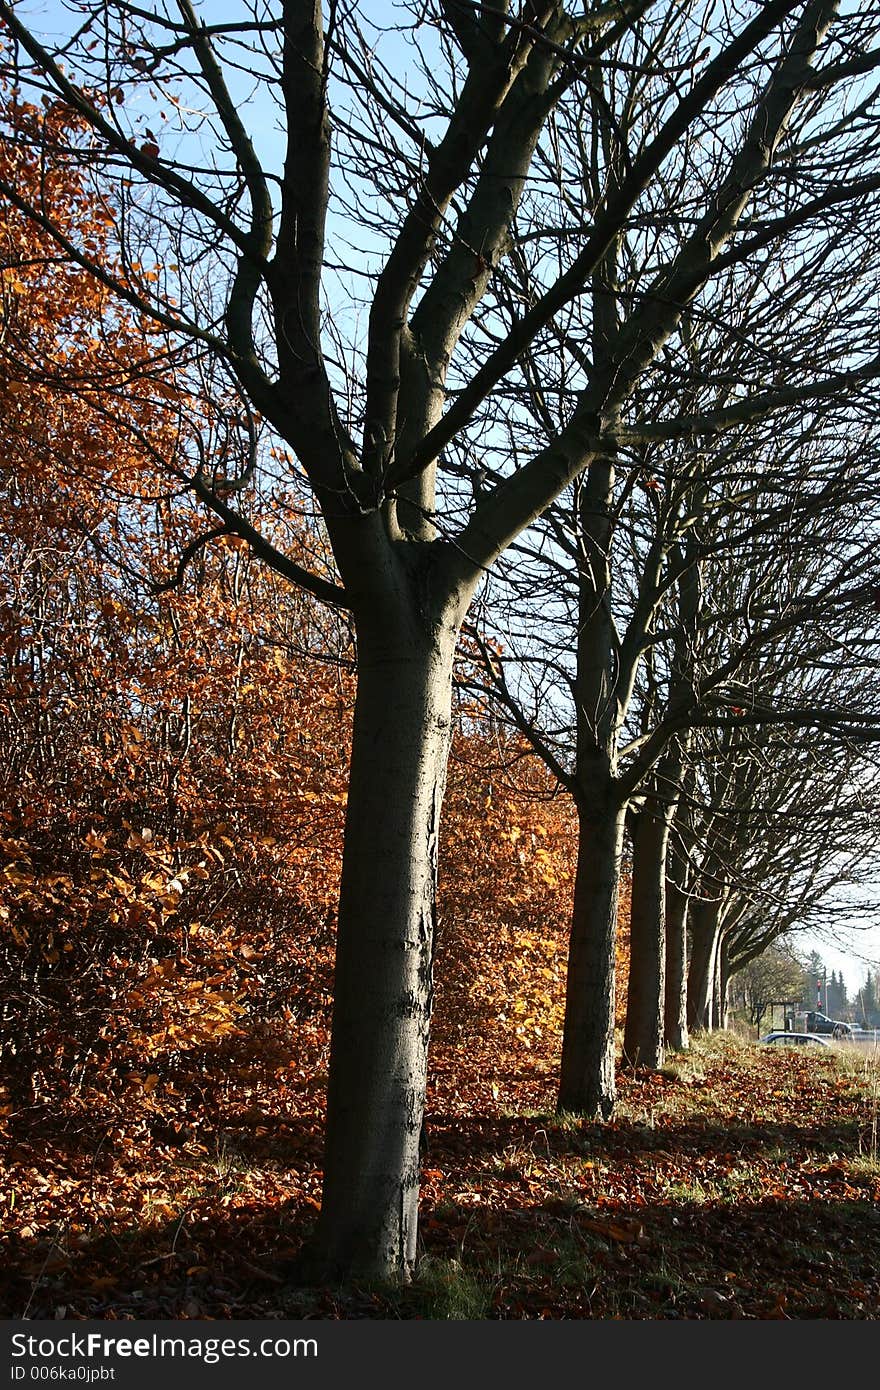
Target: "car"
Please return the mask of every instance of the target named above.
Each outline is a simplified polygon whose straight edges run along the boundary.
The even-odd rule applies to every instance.
[[[784,1031],[780,1030],[770,1032],[758,1040],[761,1045],[767,1045],[797,1047],[816,1045],[820,1047],[826,1047],[830,1045],[827,1038],[815,1034],[788,1030]]]
[[[839,1020],[834,1020],[817,1011],[809,1011],[806,1016],[806,1030],[812,1034],[829,1034],[838,1039],[846,1037],[852,1037],[853,1030],[849,1024]]]

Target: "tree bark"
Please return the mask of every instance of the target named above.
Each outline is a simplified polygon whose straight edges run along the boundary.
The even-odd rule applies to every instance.
[[[674,846],[669,853],[669,872],[666,883],[666,957],[667,963],[665,997],[665,1034],[667,1047],[680,1051],[689,1048],[687,1009],[687,930],[688,896],[686,890],[686,866]]]
[[[616,1097],[614,1040],[616,947],[618,894],[625,815],[623,807],[611,805],[602,813],[580,813],[578,858],[569,952],[566,1003],[558,1107],[560,1111],[573,1111],[594,1119],[607,1119],[612,1113]]]
[[[722,901],[720,896],[715,898],[701,898],[694,901],[691,906],[692,945],[688,981],[688,1025],[691,1032],[710,1030],[714,1026],[713,1013],[715,962],[719,936]]]
[[[451,678],[457,623],[427,625],[414,619],[399,624],[361,623],[358,630],[358,681],[339,911],[322,1210],[313,1242],[303,1259],[303,1273],[312,1280],[356,1276],[408,1281],[415,1263],[419,1177],[419,1138],[422,1124],[433,986],[433,958],[439,821],[450,736]]]
[[[669,810],[652,798],[636,818],[633,833],[632,901],[630,933],[630,964],[623,1052],[628,1064],[658,1069],[664,1062],[664,1019],[666,952],[666,859],[669,831]]]

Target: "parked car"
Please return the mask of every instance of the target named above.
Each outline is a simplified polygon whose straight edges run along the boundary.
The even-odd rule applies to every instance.
[[[850,1024],[838,1020],[834,1020],[817,1011],[809,1011],[806,1016],[806,1025],[807,1031],[813,1034],[829,1034],[836,1038],[852,1037],[853,1030]]]
[[[798,1047],[814,1045],[822,1047],[828,1047],[829,1043],[827,1038],[812,1033],[787,1030],[779,1030],[770,1032],[758,1040],[761,1045],[768,1045],[788,1047]]]

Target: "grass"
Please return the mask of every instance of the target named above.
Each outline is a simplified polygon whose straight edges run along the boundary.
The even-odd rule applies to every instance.
[[[490,1314],[493,1291],[492,1283],[483,1275],[478,1275],[459,1260],[427,1257],[421,1263],[416,1281],[409,1294],[409,1302],[419,1307],[423,1317],[438,1320],[485,1320]]]

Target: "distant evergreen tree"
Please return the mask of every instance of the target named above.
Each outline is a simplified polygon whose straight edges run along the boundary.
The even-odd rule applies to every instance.
[[[880,975],[872,973],[868,968],[865,980],[857,996],[856,1007],[858,1021],[867,1027],[880,1027],[880,1010],[878,1010],[878,985],[880,985]]]
[[[841,1018],[848,1007],[848,998],[846,986],[842,973],[833,971],[828,981],[827,996],[827,1007],[826,1011],[832,1018]]]
[[[804,992],[802,1000],[803,1007],[807,1010],[819,1010],[824,1012],[825,997],[824,982],[826,971],[824,961],[818,952],[814,950],[808,956],[805,969],[805,975]],[[821,997],[817,984],[822,981]]]

